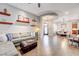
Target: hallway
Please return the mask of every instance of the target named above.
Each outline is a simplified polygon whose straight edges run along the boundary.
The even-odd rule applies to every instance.
[[[44,39],[38,40],[38,47],[25,54],[25,55],[32,56],[78,56],[79,55],[78,51],[79,53],[79,49],[77,48],[71,47],[68,45],[68,41],[65,37],[61,37],[56,35],[50,38],[49,39],[48,35],[46,35],[42,38]]]

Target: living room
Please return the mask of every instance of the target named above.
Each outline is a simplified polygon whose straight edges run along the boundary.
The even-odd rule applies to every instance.
[[[79,15],[79,4],[77,3],[54,3],[56,4],[52,3],[3,3],[1,4],[0,5],[0,49],[1,47],[0,52],[0,56],[76,56],[74,55],[78,56],[79,55],[78,51],[79,53],[79,25],[78,21],[79,23],[79,18],[78,13]],[[9,52],[10,51],[12,52]]]

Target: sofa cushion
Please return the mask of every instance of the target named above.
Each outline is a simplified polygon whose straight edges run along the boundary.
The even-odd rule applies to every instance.
[[[7,33],[6,35],[8,39],[8,41],[11,41],[13,38],[12,33]]]
[[[19,38],[20,37],[19,33],[12,33],[13,37],[13,39]]]
[[[0,42],[0,56],[15,56],[19,55],[19,53],[12,42],[10,41],[6,42]]]
[[[31,37],[31,39],[35,39],[35,37],[29,36],[30,37],[26,37],[14,39],[11,41],[15,43],[19,42],[30,39]]]
[[[0,37],[0,42],[6,42],[7,40],[7,38],[5,34],[1,34]]]

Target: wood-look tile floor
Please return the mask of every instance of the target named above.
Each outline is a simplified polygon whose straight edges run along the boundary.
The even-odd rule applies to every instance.
[[[78,56],[79,54],[79,48],[69,47],[68,40],[66,38],[57,36],[50,37],[49,38],[46,34],[43,38],[38,40],[38,46],[36,48],[25,54],[23,55],[26,56]]]

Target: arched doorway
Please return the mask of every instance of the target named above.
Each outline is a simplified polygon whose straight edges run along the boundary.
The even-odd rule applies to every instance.
[[[48,15],[43,15],[41,18],[41,23],[40,28],[41,26],[41,32],[42,36],[46,35],[51,36],[53,36],[53,20],[56,19],[57,15],[48,14],[50,15],[46,14]]]

